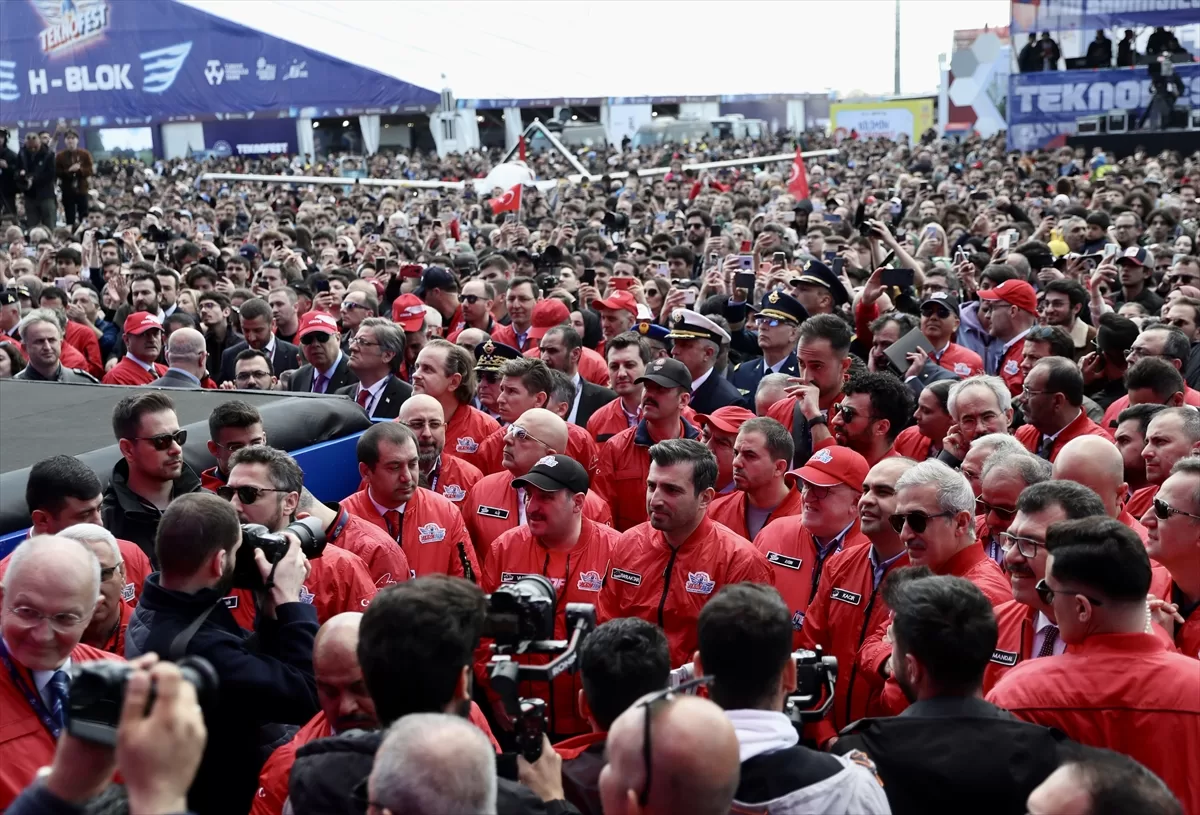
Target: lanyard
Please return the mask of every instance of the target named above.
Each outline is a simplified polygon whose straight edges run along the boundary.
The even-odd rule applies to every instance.
[[[0,638],[0,659],[4,664],[14,683],[22,692],[30,706],[40,719],[43,725],[56,741],[59,737],[60,729],[40,696],[28,686],[23,676],[11,660],[5,643]]]
[[[442,459],[440,454],[430,474],[430,483],[429,490],[432,492],[436,492],[438,483],[440,476],[440,470]]]

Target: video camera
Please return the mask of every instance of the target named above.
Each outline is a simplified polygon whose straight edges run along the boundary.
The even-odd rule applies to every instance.
[[[488,597],[488,610],[482,635],[494,640],[489,674],[493,690],[500,696],[514,729],[519,752],[531,763],[540,758],[545,724],[545,701],[537,698],[520,698],[518,691],[520,681],[541,681],[549,683],[565,671],[576,669],[578,649],[584,639],[596,626],[596,609],[592,604],[568,603],[565,610],[568,640],[553,640],[557,601],[555,590],[548,579],[540,575],[522,575],[515,582],[502,585]],[[550,654],[556,656],[545,665],[529,665],[518,663],[512,657],[527,654]]]
[[[837,657],[823,655],[819,645],[816,650],[799,649],[793,652],[792,657],[796,665],[797,681],[796,691],[787,698],[785,711],[791,720],[798,724],[822,720],[833,704],[838,671]]]
[[[291,522],[282,532],[272,533],[265,526],[257,524],[242,524],[242,544],[239,548],[234,569],[234,587],[258,591],[267,588],[259,571],[254,555],[255,550],[262,549],[267,560],[274,567],[286,554],[290,544],[284,533],[290,532],[299,539],[301,551],[309,559],[321,557],[326,544],[325,528],[317,518],[309,517]]]
[[[96,660],[77,664],[72,669],[67,712],[67,732],[76,737],[97,744],[115,746],[128,679],[134,669],[128,663],[111,660]],[[195,687],[200,705],[205,708],[214,702],[219,683],[216,671],[206,659],[196,656],[185,656],[176,663],[184,679]],[[152,685],[147,705],[148,709],[154,704],[155,690]]]

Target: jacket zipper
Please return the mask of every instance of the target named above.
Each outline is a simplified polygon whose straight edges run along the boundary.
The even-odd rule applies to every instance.
[[[665,628],[664,621],[664,609],[669,590],[669,581],[671,577],[675,561],[678,553],[678,549],[672,549],[671,555],[663,575],[663,589],[658,608],[657,619],[660,628]]]

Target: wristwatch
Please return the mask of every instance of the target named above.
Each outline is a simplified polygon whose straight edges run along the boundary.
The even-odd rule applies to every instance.
[[[817,425],[827,425],[828,421],[827,417],[822,414],[818,414],[811,419],[807,419],[807,422],[810,427]]]

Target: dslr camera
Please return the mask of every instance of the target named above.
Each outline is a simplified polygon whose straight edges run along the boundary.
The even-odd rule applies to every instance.
[[[67,715],[67,731],[73,736],[97,744],[115,746],[128,679],[134,669],[127,663],[110,660],[96,660],[77,664],[72,668]],[[219,678],[214,668],[206,659],[196,656],[185,656],[176,663],[184,679],[195,687],[201,707],[208,707],[215,701]],[[148,709],[154,704],[155,690],[152,685],[147,705]]]
[[[238,551],[234,572],[234,587],[258,591],[267,588],[256,563],[254,551],[262,550],[268,562],[272,564],[272,575],[276,564],[285,556],[290,544],[286,532],[298,537],[302,553],[310,560],[321,556],[326,544],[325,529],[318,519],[309,517],[294,521],[281,532],[272,534],[265,526],[257,524],[242,524],[242,544]]]
[[[799,649],[793,652],[792,658],[796,665],[797,681],[796,691],[787,698],[785,712],[797,724],[819,721],[823,718],[833,704],[838,671],[837,657],[823,655],[818,645],[816,650]]]

